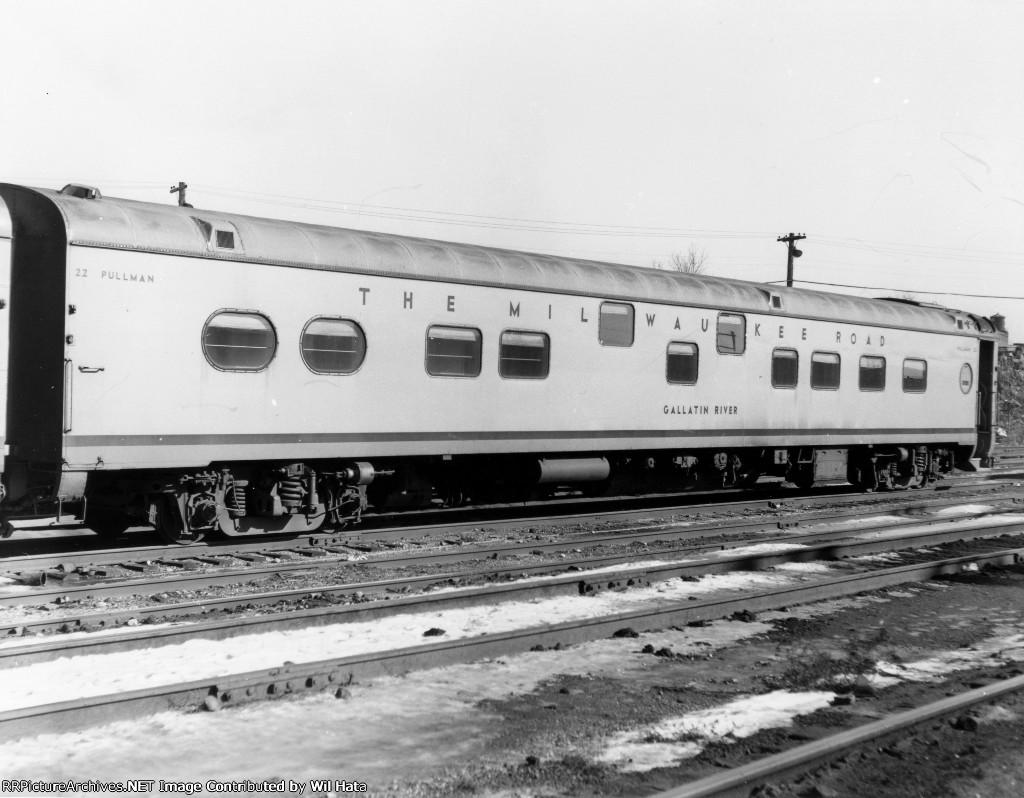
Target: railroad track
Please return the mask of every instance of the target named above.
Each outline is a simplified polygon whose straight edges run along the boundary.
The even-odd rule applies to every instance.
[[[0,626],[0,633],[9,637],[59,631],[91,631],[116,628],[132,620],[138,623],[200,616],[289,603],[299,619],[346,611],[330,609],[307,612],[295,606],[311,596],[348,603],[357,595],[362,603],[372,596],[394,598],[442,587],[462,586],[469,592],[459,595],[446,592],[438,603],[469,607],[494,600],[529,600],[550,595],[552,588],[562,595],[588,594],[605,589],[618,589],[680,577],[689,578],[714,573],[766,568],[790,561],[832,560],[885,551],[908,545],[922,547],[1024,532],[1024,522],[995,518],[993,523],[967,528],[951,524],[984,521],[989,513],[926,522],[895,537],[875,536],[878,532],[898,530],[891,521],[859,526],[855,529],[822,530],[761,540],[753,546],[744,541],[656,552],[646,556],[635,553],[588,557],[532,565],[488,566],[468,572],[448,572],[247,594],[91,614],[39,619]],[[551,579],[541,587],[522,582],[477,588],[479,595],[471,591],[473,581],[502,582],[540,574]],[[641,556],[669,559],[702,555],[703,559],[636,567],[633,563]],[[415,605],[419,599],[390,601],[381,618],[391,614],[394,608]],[[220,623],[226,628],[233,624],[244,634],[246,623],[237,619]],[[48,649],[62,655],[66,649],[56,638]],[[272,618],[262,614],[253,625],[273,623]],[[285,620],[280,628],[291,628],[294,622]],[[777,546],[786,548],[780,555],[771,552]],[[422,603],[431,611],[429,596]],[[623,570],[607,572],[613,566],[621,566]],[[0,664],[5,653],[0,647]],[[220,630],[213,636],[222,639]]]
[[[956,695],[944,698],[901,713],[895,713],[873,722],[763,758],[655,795],[650,798],[707,798],[730,795],[748,795],[761,784],[806,772],[836,759],[856,748],[872,744],[898,733],[905,733],[936,719],[961,713],[1005,695],[1024,691],[1024,676],[1016,676]]]
[[[343,561],[377,549],[415,545],[415,541],[430,537],[437,538],[441,544],[457,544],[467,554],[451,556],[450,561],[471,557],[473,548],[462,546],[462,535],[483,533],[476,523],[424,525],[386,528],[350,535],[316,535],[300,538],[248,541],[226,541],[180,546],[148,546],[9,556],[3,559],[2,575],[21,584],[38,585],[56,581],[80,593],[76,586],[114,580],[128,580],[142,574],[223,570],[245,568],[258,577],[261,565],[268,565],[273,573],[301,570],[314,560]],[[775,517],[763,523],[805,523],[823,518],[852,517],[881,511],[882,506],[895,510],[922,509],[964,502],[965,497],[953,498],[959,491],[945,491],[940,498],[926,499],[924,493],[898,494],[866,502],[862,494],[825,495],[795,503],[766,503],[762,498],[714,505],[715,513],[760,513]],[[529,525],[538,529],[576,521],[592,525],[599,521],[638,522],[650,518],[651,509],[590,513],[554,518],[537,516],[487,525],[487,534],[494,535]],[[1000,487],[965,487],[972,497],[989,502],[1021,498],[1021,492]],[[555,542],[532,548],[555,549],[560,541],[567,549],[577,544],[596,545],[592,536],[568,535]],[[854,505],[863,509],[837,515],[834,509],[815,516],[814,507],[821,505]],[[168,582],[195,587],[204,585],[204,576],[168,577]],[[5,598],[0,591],[0,605],[24,602],[24,595]],[[660,515],[691,508],[684,506],[661,507]],[[489,556],[497,549],[483,548],[484,555]],[[714,529],[714,524],[704,524],[699,528]]]
[[[994,471],[998,473],[1004,471],[1024,466],[1024,446],[997,446],[993,454],[993,459],[995,464]]]
[[[58,728],[66,730],[169,708],[217,707],[336,686],[353,679],[502,655],[536,646],[564,645],[607,636],[623,629],[640,630],[661,628],[744,612],[753,612],[846,595],[962,571],[986,563],[1011,563],[1019,561],[1022,549],[1003,540],[965,556],[915,558],[922,561],[891,567],[872,567],[860,574],[847,572],[806,582],[791,582],[763,590],[704,599],[663,601],[629,611],[581,618],[434,643],[236,673],[222,673],[168,685],[15,708],[0,713],[0,738],[6,739]],[[716,574],[852,554],[925,545],[925,536],[852,541],[794,548],[784,552],[748,552],[691,562],[624,568],[607,573],[584,573],[350,606],[322,608],[286,614],[139,631],[3,647],[0,664],[10,675],[14,668],[36,668],[56,658],[87,652],[132,652],[190,638],[225,639],[258,630],[293,628],[360,622],[376,627],[388,618],[414,613],[423,627],[440,612],[471,606],[492,606],[499,601],[534,602],[553,599],[564,618],[569,596],[592,596],[608,589],[642,591],[643,586],[682,578],[684,586],[700,574]]]
[[[676,494],[585,498],[567,497],[543,502],[417,511],[379,516],[368,513],[358,528],[314,536],[342,541],[375,541],[427,535],[439,528],[497,527],[516,524],[568,522],[578,517],[610,516],[648,513],[652,511],[732,511],[774,500],[787,503],[862,502],[867,495],[845,484],[803,490],[782,487],[782,482],[769,482],[754,489],[738,490],[694,491]],[[157,537],[148,530],[139,528],[113,540],[103,540],[79,523],[55,524],[52,531],[36,536],[29,530],[0,541],[0,570],[6,569],[5,563],[29,556],[51,554],[53,563],[71,562],[106,563],[120,551],[138,553],[139,558],[174,557],[185,551],[249,551],[275,547],[285,549],[303,538],[270,536],[256,539],[209,539],[199,543],[171,546],[157,542]],[[921,491],[913,491],[912,495],[925,495],[929,492],[985,490],[995,483],[1010,481],[1014,476],[999,469],[991,469],[984,472],[958,472]],[[899,501],[904,492],[876,494],[883,500]]]
[[[308,559],[318,554],[329,556],[334,547],[306,549],[300,563],[275,561],[261,566],[250,564],[240,569],[224,568],[201,574],[187,569],[182,573],[149,575],[138,579],[119,579],[33,588],[31,592],[0,597],[0,605],[55,603],[72,606],[85,599],[161,594],[159,603],[119,611],[87,614],[49,613],[46,619],[28,621],[16,619],[0,624],[0,634],[27,634],[43,632],[109,628],[146,618],[168,618],[220,611],[234,611],[243,606],[294,603],[314,592],[322,599],[342,600],[356,593],[369,596],[426,589],[439,584],[457,584],[563,571],[580,571],[631,562],[640,556],[675,559],[710,550],[725,550],[757,541],[763,546],[826,544],[841,546],[844,540],[895,526],[891,516],[872,522],[862,522],[879,510],[858,509],[839,514],[835,511],[813,512],[779,521],[736,523],[734,519],[699,525],[681,521],[614,528],[544,542],[450,547],[352,562],[329,558]],[[947,497],[903,508],[905,524],[930,526],[936,532],[921,536],[922,545],[954,539],[963,532],[947,530],[951,522],[978,521],[1001,511],[1012,510],[1018,494],[992,494],[989,509],[956,517],[924,518],[913,514],[960,503]],[[205,588],[244,584],[253,587],[225,596],[205,596],[195,601],[170,603],[165,596]],[[302,576],[312,584],[299,588],[266,591],[260,581],[289,575]],[[507,564],[508,560],[567,552],[583,554],[586,549],[604,554],[576,557]],[[363,575],[368,567],[385,574],[412,570],[418,575],[367,581]],[[449,563],[482,562],[471,570],[443,571],[435,570]],[[342,583],[324,584],[316,574],[339,574],[345,578]],[[853,531],[836,525],[857,519],[862,521]],[[831,528],[805,528],[800,525],[823,521]],[[655,550],[648,547],[650,542],[661,544]],[[635,550],[638,545],[646,548],[641,555]],[[1005,528],[996,524],[995,533]]]

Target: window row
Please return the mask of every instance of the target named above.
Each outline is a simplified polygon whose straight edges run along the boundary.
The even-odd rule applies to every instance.
[[[204,348],[212,364],[224,370],[258,371],[268,365],[276,349],[276,336],[269,319],[259,313],[238,311],[219,311],[209,320],[204,331]],[[365,338],[359,325],[352,321],[335,317],[319,317],[309,323],[303,333],[303,356],[311,370],[318,373],[347,374],[358,369],[365,354]],[[604,301],[600,306],[598,330],[600,344],[613,347],[631,347],[634,341],[635,311],[632,304]],[[744,315],[724,312],[717,315],[716,348],[721,354],[744,354],[746,321]],[[509,345],[528,349],[520,354],[527,360],[535,360],[537,344],[518,342]],[[439,333],[438,341],[466,341],[471,332],[453,333],[446,339]],[[475,328],[437,327],[436,329],[471,331]],[[438,348],[459,349],[458,345],[437,343]],[[210,229],[206,233],[219,236],[222,231]],[[465,356],[444,354],[437,357],[461,358]]]
[[[697,344],[689,342],[669,342],[666,354],[666,378],[668,383],[690,385],[697,383],[699,367],[699,352]],[[811,356],[810,385],[814,390],[836,390],[840,387],[841,359],[839,353],[814,351]],[[771,383],[774,388],[796,388],[799,380],[799,354],[795,349],[780,348],[773,350],[771,368]],[[864,391],[884,391],[886,382],[886,361],[885,357],[864,355],[859,360],[859,390]],[[903,361],[902,387],[905,392],[925,392],[927,385],[927,360],[908,358]],[[960,377],[961,388],[966,394],[973,384],[973,373],[969,364],[964,364]]]
[[[261,371],[269,365],[276,353],[277,345],[276,331],[268,318],[258,313],[239,311],[220,311],[208,319],[204,327],[202,343],[205,356],[215,368],[225,371]],[[307,323],[300,337],[300,353],[307,368],[314,373],[338,375],[352,374],[360,368],[366,356],[366,335],[356,321],[337,317],[317,317]],[[428,328],[425,347],[425,369],[431,376],[476,377],[481,373],[482,333],[476,328],[434,325]],[[547,333],[507,330],[499,338],[499,375],[512,379],[544,379],[549,375],[550,341]]]
[[[258,312],[220,311],[207,320],[203,333],[203,352],[213,367],[226,371],[261,371],[269,365],[277,350],[277,334],[269,319]],[[355,373],[364,362],[367,345],[364,331],[357,322],[339,317],[316,317],[306,324],[300,338],[300,354],[309,371],[320,374],[343,375]],[[425,369],[429,375],[448,377],[478,377],[481,371],[483,341],[480,329],[470,327],[434,325],[427,329],[425,347]],[[546,379],[550,366],[550,337],[544,332],[505,330],[499,337],[499,375],[510,379]],[[699,348],[695,342],[671,341],[666,349],[666,379],[669,384],[691,385],[697,382],[699,370]],[[841,359],[837,352],[815,351],[811,353],[810,384],[814,390],[836,390],[840,387]],[[774,388],[796,388],[799,378],[799,352],[791,348],[777,348],[772,352],[771,383]],[[884,391],[886,384],[886,358],[864,354],[859,361],[858,383],[861,391]],[[903,361],[902,388],[905,392],[925,392],[927,385],[927,361],[909,357]],[[734,346],[743,341],[744,317],[731,314],[720,314],[717,350],[723,352],[723,343]],[[964,364],[960,376],[961,389],[967,394],[973,385],[973,373],[969,364]],[[601,313],[605,319],[605,306],[633,307],[605,302]],[[610,318],[622,319],[610,311]]]
[[[810,384],[812,389],[825,390],[835,390],[840,387],[841,359],[839,353],[815,351],[811,353]],[[794,349],[780,348],[773,351],[772,360],[772,386],[776,388],[793,388],[797,386],[799,374],[799,353]],[[859,358],[858,385],[860,391],[884,391],[886,384],[886,358],[879,356],[864,355]],[[902,387],[903,392],[925,392],[927,385],[927,361],[915,358],[908,358],[903,360]]]

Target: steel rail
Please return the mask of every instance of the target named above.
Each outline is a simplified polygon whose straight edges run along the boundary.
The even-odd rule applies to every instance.
[[[524,565],[520,564],[495,569],[490,567],[469,572],[447,572],[390,579],[227,596],[75,616],[65,615],[54,618],[9,622],[0,626],[0,634],[23,635],[47,632],[114,627],[131,619],[176,617],[235,609],[250,605],[264,605],[297,601],[315,595],[330,595],[399,593],[478,578],[497,578],[563,571],[579,571],[583,582],[587,582],[587,569],[632,562],[641,554],[628,553]],[[852,529],[810,531],[805,534],[758,540],[758,545],[787,544],[802,548],[788,551],[785,562],[795,559],[837,559],[851,555],[893,550],[910,543],[918,547],[963,540],[1013,534],[1024,530],[1024,524],[1002,524],[971,529],[941,529],[929,532],[914,532],[905,536],[859,540],[858,535],[880,529],[899,529],[890,522],[881,522]],[[652,557],[690,555],[746,547],[750,541],[736,541],[682,550],[662,550],[643,554]],[[660,567],[640,567],[641,572],[656,579],[672,578],[679,565],[671,563]],[[920,521],[914,525],[941,526],[994,514],[987,512],[964,517]],[[592,582],[614,584],[635,578],[636,569],[627,569],[617,575],[603,575]],[[716,558],[720,562],[764,563],[764,555],[744,555],[738,559]],[[684,570],[691,575],[694,567],[700,568],[700,562],[688,561]],[[429,556],[404,558],[410,562],[420,563]],[[389,565],[401,564],[403,558],[384,561]],[[315,563],[294,567],[308,571]],[[436,556],[458,558],[456,552]],[[531,547],[525,545],[514,547],[517,551]],[[827,540],[827,545],[807,546]],[[216,575],[209,575],[208,581],[216,581]],[[666,569],[671,576],[660,576]]]
[[[720,534],[736,536],[760,532],[774,524],[780,528],[824,520],[835,522],[886,512],[867,508],[843,513],[831,511],[737,524],[731,518],[704,524],[683,525],[680,521],[656,523],[649,526],[606,529],[549,542],[472,546],[461,546],[453,550],[418,552],[414,554],[387,555],[357,561],[334,559],[340,547],[310,537],[309,548],[297,556],[307,558],[295,563],[277,561],[270,564],[197,572],[186,568],[187,557],[175,563],[157,560],[158,564],[187,569],[182,573],[162,574],[156,578],[116,578],[68,584],[62,581],[58,586],[0,597],[0,606],[32,603],[48,603],[60,598],[70,600],[80,596],[88,597],[133,595],[141,588],[152,587],[164,592],[233,584],[225,580],[250,580],[275,575],[336,567],[351,567],[363,564],[392,568],[466,561],[476,558],[517,555],[523,552],[552,552],[576,547],[619,546],[648,539],[689,540]],[[893,512],[900,512],[959,504],[961,500],[945,499],[918,504]],[[1015,499],[1013,494],[987,498],[998,507]],[[859,527],[864,530],[890,525],[891,521]],[[948,519],[922,519],[918,523],[940,523]],[[992,510],[959,518],[976,517],[997,512]],[[564,564],[582,564],[579,560]],[[295,551],[294,545],[284,551]]]
[[[796,507],[811,508],[824,503],[841,504],[860,504],[867,501],[881,504],[900,503],[910,497],[915,501],[931,492],[942,493],[957,490],[997,491],[1005,489],[1007,485],[992,485],[992,480],[983,477],[980,482],[976,473],[945,477],[941,482],[923,490],[883,492],[867,494],[848,485],[824,487],[805,491],[787,489],[778,491],[771,486],[762,486],[754,491],[714,491],[705,493],[653,494],[643,497],[628,497],[642,505],[632,510],[618,509],[538,516],[529,516],[491,521],[479,518],[448,525],[452,529],[466,527],[473,529],[483,525],[492,528],[528,525],[560,525],[581,519],[592,520],[596,518],[624,518],[677,511],[694,513],[711,512],[721,513],[764,508],[766,502],[774,502],[787,509]],[[435,527],[353,530],[356,539],[372,541],[394,540],[429,534]],[[745,494],[758,493],[755,498],[718,502],[679,501],[685,498],[713,499],[724,492]],[[567,504],[590,504],[594,499],[575,498],[567,500]],[[543,503],[529,503],[523,509],[548,510]]]
[[[229,555],[233,552],[254,553],[294,549],[313,541],[312,545],[338,545],[407,539],[485,526],[497,530],[505,527],[559,525],[582,519],[608,518],[626,518],[648,515],[654,510],[660,513],[676,511],[707,512],[729,512],[763,507],[766,501],[780,500],[789,509],[814,506],[826,502],[845,504],[865,502],[865,494],[847,490],[840,493],[809,495],[802,493],[791,495],[769,491],[761,493],[757,498],[706,504],[682,503],[651,504],[650,499],[679,501],[679,493],[669,496],[655,495],[641,499],[629,496],[628,502],[648,501],[644,507],[554,514],[551,507],[532,504],[520,509],[545,509],[549,514],[541,516],[529,515],[489,519],[478,517],[463,521],[451,520],[434,523],[309,534],[297,537],[270,536],[246,539],[217,539],[177,546],[155,545],[109,547],[80,551],[68,550],[52,553],[3,555],[4,551],[47,544],[56,541],[97,541],[95,534],[79,538],[17,538],[0,541],[0,564],[7,570],[28,569],[55,569],[61,566],[94,566],[179,557]],[[966,484],[962,482],[974,476],[946,477],[933,491],[942,492],[952,489],[986,489],[992,492],[1002,491],[1005,486],[992,486],[988,481]],[[901,503],[907,494],[873,494],[872,500],[880,504]],[[565,504],[591,503],[593,499],[570,499]],[[800,501],[800,505],[789,505],[788,501]],[[688,499],[698,494],[682,494]],[[915,492],[915,499],[923,494]]]
[[[1007,694],[1024,690],[1024,676],[1016,676],[869,723],[855,729],[833,735],[745,765],[736,766],[724,772],[655,794],[650,798],[706,798],[741,789],[746,796],[748,790],[769,778],[783,776],[788,777],[833,759],[852,748],[929,721],[967,709],[978,704]]]
[[[244,634],[377,619],[403,613],[432,612],[499,602],[527,601],[554,596],[590,595],[605,590],[620,590],[675,578],[765,569],[790,562],[806,562],[878,551],[891,551],[910,540],[915,547],[962,539],[963,533],[977,530],[948,530],[939,532],[879,540],[833,542],[775,552],[682,561],[655,566],[639,566],[612,572],[568,574],[538,581],[524,581],[465,588],[458,591],[417,595],[383,601],[293,611],[279,614],[199,622],[157,629],[142,628],[70,641],[58,637],[22,646],[0,647],[0,669],[87,653],[108,653],[177,643],[185,639],[224,639]],[[413,588],[425,589],[448,580],[437,575],[412,577],[311,589],[301,588],[262,597],[239,597],[198,601],[170,607],[146,608],[146,612],[122,611],[117,615],[140,618],[166,615],[175,606],[193,614],[214,611],[232,606],[300,599],[315,595],[404,593]],[[19,628],[15,625],[8,634],[35,630],[28,623]],[[524,573],[530,569],[514,568],[503,570]],[[533,570],[550,570],[550,566],[535,566]],[[1012,526],[1024,530],[1024,523]],[[998,527],[1000,535],[1008,525]]]
[[[72,731],[91,726],[168,710],[187,711],[225,706],[336,687],[358,679],[467,662],[524,651],[536,645],[573,644],[606,637],[621,629],[650,630],[749,611],[756,612],[863,592],[962,571],[969,564],[1019,563],[1023,550],[1015,549],[917,564],[810,584],[717,599],[670,605],[582,620],[423,645],[370,654],[320,660],[145,689],[0,712],[0,742],[37,734]]]
[[[682,491],[675,493],[654,493],[643,496],[584,497],[565,497],[542,502],[530,501],[520,503],[472,506],[461,508],[434,508],[403,513],[371,514],[364,515],[360,528],[332,534],[350,538],[371,538],[376,535],[384,536],[430,534],[437,529],[454,529],[460,527],[474,527],[484,524],[498,526],[528,523],[560,523],[583,517],[629,515],[646,513],[654,509],[663,511],[713,508],[727,511],[780,498],[820,500],[851,498],[851,488],[847,485],[840,493],[822,494],[823,488],[801,492],[781,490],[775,485],[765,485],[758,489],[756,498],[734,499],[737,494],[749,495],[751,491],[735,489],[712,491]],[[283,542],[302,538],[267,535],[249,538],[232,539],[214,538],[195,543],[172,546],[161,544],[141,547],[137,550],[154,552],[193,549],[200,550],[251,541],[256,542],[276,539]],[[94,533],[82,536],[58,538],[0,538],[0,552],[22,546],[59,540],[72,541],[96,540]],[[156,537],[154,530],[140,529],[135,533],[149,538]],[[412,524],[394,524],[393,519],[400,518],[418,521]],[[581,505],[595,507],[615,505],[606,509],[588,509],[582,512],[578,509]],[[435,522],[420,520],[439,515],[443,520]],[[542,509],[546,515],[539,516],[527,514]],[[962,476],[948,478],[958,485]],[[86,528],[80,523],[74,523],[70,528]]]

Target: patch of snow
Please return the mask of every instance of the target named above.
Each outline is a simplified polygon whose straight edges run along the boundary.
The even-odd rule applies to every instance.
[[[297,663],[397,649],[429,642],[422,634],[431,627],[444,628],[446,641],[677,604],[693,596],[708,598],[723,594],[765,590],[789,586],[805,578],[804,573],[828,573],[826,563],[802,563],[763,571],[707,575],[696,581],[674,579],[624,591],[603,591],[587,596],[566,596],[411,614],[404,614],[371,621],[342,623],[310,628],[242,635],[224,640],[195,640],[138,651],[86,655],[2,670],[4,689],[0,695],[0,711],[60,701],[281,666],[286,659]]]
[[[803,544],[779,542],[781,543],[771,543],[753,544],[739,547],[723,549],[719,551],[709,553],[708,556],[721,558],[743,556],[747,555],[790,551],[807,547]]]
[[[896,528],[891,528],[863,530],[852,537],[859,540],[872,540],[920,534],[932,534],[937,531],[954,530],[966,530],[989,526],[1009,526],[1021,523],[1024,519],[1024,514],[1018,513],[1007,513],[996,515],[989,515],[982,517],[973,517],[955,521],[951,521],[948,525],[937,527],[933,524],[903,524]]]
[[[817,561],[810,561],[808,562],[794,562],[784,563],[774,566],[772,570],[784,573],[813,574],[822,574],[831,573],[842,569],[842,563],[833,563]]]
[[[980,723],[993,722],[1010,722],[1018,720],[1020,716],[1016,713],[999,705],[995,705],[983,708],[978,713],[977,718]]]
[[[876,554],[862,555],[848,557],[847,562],[866,563],[870,563],[874,562],[883,563],[901,562],[903,558],[901,554],[895,553],[880,553]]]
[[[867,525],[888,524],[905,524],[909,520],[904,516],[884,514],[880,515],[858,517],[832,522],[824,522],[811,525],[804,525],[796,528],[805,532],[809,530],[818,531],[824,528],[833,529],[854,528]]]
[[[975,514],[989,512],[995,509],[994,505],[976,504],[968,504],[966,505],[957,505],[934,510],[930,514],[936,516],[941,516]]]
[[[530,652],[498,659],[383,677],[349,686],[351,697],[340,701],[328,693],[253,704],[215,713],[163,713],[139,720],[114,723],[74,733],[46,734],[0,745],[3,777],[56,780],[109,780],[141,777],[181,781],[281,778],[301,780],[320,778],[358,780],[368,783],[373,794],[395,779],[420,778],[428,768],[463,764],[484,753],[488,742],[503,732],[502,718],[488,711],[482,702],[531,694],[542,682],[564,675],[581,678],[641,678],[662,662],[638,650],[647,643],[681,652],[708,653],[770,630],[770,624],[715,622],[707,627],[671,629],[629,638],[599,640],[558,651]]]
[[[835,693],[828,691],[795,692],[777,691],[763,695],[741,698],[720,706],[694,712],[637,729],[618,733],[611,738],[597,761],[628,772],[643,771],[670,765],[699,754],[707,742],[719,742],[734,738],[750,737],[762,729],[788,727],[793,718],[827,706],[835,697]]]
[[[650,560],[625,562],[589,569],[582,569],[571,573],[585,575],[632,570],[638,570],[649,569],[674,564],[684,564],[696,561],[689,559],[682,559],[678,560]],[[519,578],[515,580],[515,584],[544,582],[563,578],[570,574],[563,571],[558,573],[548,574]],[[455,587],[453,588],[443,588],[433,592],[440,592],[444,590],[460,590],[465,588]],[[510,584],[507,582],[500,582],[496,583],[487,583],[488,586],[503,584]]]
[[[0,591],[0,596],[10,596],[22,594],[27,594],[35,590],[35,587],[23,584],[16,580],[4,577],[0,577],[0,587],[3,587]]]
[[[930,657],[912,662],[898,663],[883,660],[875,664],[875,677],[869,677],[874,682],[888,685],[901,681],[931,682],[939,680],[951,672],[979,667],[998,667],[1009,661],[1024,661],[1024,633],[1020,633],[1009,627],[997,627],[997,635],[986,639],[968,648],[938,652]]]

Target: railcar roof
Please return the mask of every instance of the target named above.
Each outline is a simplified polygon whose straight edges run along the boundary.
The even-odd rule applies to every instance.
[[[960,311],[698,275],[426,239],[223,213],[216,211],[111,198],[82,199],[51,190],[33,189],[53,201],[65,217],[69,244],[115,248],[328,270],[369,273],[411,279],[438,280],[636,301],[825,319],[866,325],[991,335],[995,329],[987,319]],[[211,244],[211,228],[234,229],[238,247],[233,251],[219,250]],[[771,294],[781,297],[781,309],[772,309]]]

